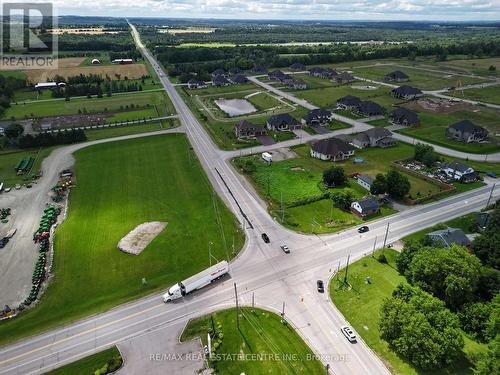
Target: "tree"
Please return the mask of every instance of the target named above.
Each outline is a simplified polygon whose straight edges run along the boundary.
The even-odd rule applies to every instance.
[[[496,71],[496,67],[494,65],[490,65],[488,69],[491,73],[492,72]]]
[[[480,272],[480,276],[476,293],[477,297],[482,300],[487,301],[491,300],[494,296],[498,294],[500,290],[500,271],[496,269],[486,266],[482,266]]]
[[[248,174],[251,174],[255,172],[257,168],[256,167],[255,163],[251,160],[246,160],[242,167],[243,171]]]
[[[479,260],[476,256],[472,255],[463,247],[455,244],[447,248],[440,248],[426,247],[421,249],[415,253],[406,273],[407,278],[410,283],[420,287],[425,291],[446,302],[447,306],[457,309],[466,302],[470,301],[479,281],[481,264]]]
[[[387,190],[387,183],[386,179],[384,175],[379,173],[380,174],[377,174],[375,179],[372,184],[370,188],[370,193],[373,195],[385,194]]]
[[[332,197],[332,201],[333,205],[341,209],[346,211],[349,210],[352,203],[354,197],[351,191],[347,190],[348,191],[342,191],[333,193],[331,199]]]
[[[399,255],[396,259],[396,265],[399,272],[403,275],[405,275],[408,269],[408,268],[412,261],[414,256],[422,247],[420,243],[411,241],[406,243],[405,244],[403,249]]]
[[[387,341],[395,352],[415,366],[424,370],[432,370],[445,367],[452,363],[458,356],[464,344],[457,317],[444,307],[443,302],[419,289],[405,284],[400,284],[394,291],[391,297],[384,302],[381,309],[379,325],[382,338]]]
[[[7,126],[5,130],[5,136],[11,140],[16,140],[23,134],[24,130],[23,126],[17,123],[12,123]]]
[[[488,347],[488,351],[479,355],[475,362],[475,367],[473,370],[474,375],[483,375],[500,374],[500,334],[496,334],[498,335],[489,343]]]
[[[391,196],[395,198],[401,198],[408,194],[411,188],[411,185],[407,177],[395,170],[392,170],[387,173],[386,179],[387,187],[387,193]]]
[[[323,172],[323,181],[326,186],[331,187],[336,186],[340,186],[346,183],[347,179],[343,168],[341,167],[331,167]]]
[[[500,269],[500,246],[497,245],[500,243],[500,207],[496,207],[489,215],[487,226],[484,232],[480,236],[476,237],[472,243],[472,248],[475,255],[481,260],[484,265],[490,266],[496,269]]]
[[[493,311],[493,303],[476,302],[478,303],[469,303],[464,306],[458,315],[462,329],[483,343],[486,338],[486,331],[490,317]]]

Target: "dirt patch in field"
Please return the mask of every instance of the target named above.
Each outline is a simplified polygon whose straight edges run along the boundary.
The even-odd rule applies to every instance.
[[[467,103],[456,101],[451,101],[446,99],[428,98],[425,98],[410,102],[405,105],[407,108],[419,111],[424,111],[438,113],[450,113],[462,111],[473,111],[473,106]]]
[[[126,76],[129,79],[137,79],[149,75],[149,74],[144,64],[128,64],[126,65],[115,65],[93,66],[86,66],[82,67],[78,66],[63,67],[59,66],[57,69],[43,70],[33,70],[25,71],[29,81],[33,83],[42,82],[46,82],[57,75],[67,78],[71,76],[76,76],[81,74],[86,75],[94,74],[101,75],[104,79],[107,75],[113,80],[117,79],[118,74],[123,81]]]
[[[140,254],[159,233],[163,231],[167,224],[166,222],[156,222],[146,222],[139,225],[130,232],[124,237],[120,241],[118,244],[118,248],[122,251],[128,253],[136,255]]]

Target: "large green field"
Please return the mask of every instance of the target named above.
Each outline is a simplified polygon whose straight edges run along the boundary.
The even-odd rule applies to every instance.
[[[165,288],[179,280],[208,267],[207,245],[212,241],[212,253],[218,260],[234,256],[228,249],[234,237],[236,251],[240,249],[244,241],[244,236],[234,217],[214,192],[185,136],[180,133],[106,143],[85,148],[75,153],[76,163],[75,170],[78,183],[71,193],[68,217],[58,228],[55,235],[54,270],[55,277],[38,305],[12,320],[0,323],[0,344],[53,327]],[[168,225],[139,256],[122,253],[117,248],[118,241],[136,226],[147,221],[166,221]],[[147,284],[142,286],[141,279],[146,278]]]
[[[341,282],[333,278],[330,283],[330,294],[333,302],[346,318],[355,330],[363,339],[382,359],[393,374],[416,375],[459,375],[472,374],[470,360],[476,353],[486,351],[486,345],[476,343],[464,335],[465,346],[463,351],[463,355],[457,363],[450,368],[431,372],[422,372],[408,364],[390,349],[388,343],[380,338],[380,333],[378,325],[381,307],[385,299],[390,297],[397,285],[406,282],[404,277],[398,273],[395,267],[395,259],[398,253],[393,250],[385,250],[385,254],[388,260],[388,264],[382,264],[372,257],[367,256],[349,266],[348,282],[353,287],[348,290],[341,286],[345,270],[340,270]],[[366,282],[367,277],[371,278],[371,283]]]
[[[145,109],[150,111],[152,115],[166,116],[175,113],[173,106],[165,92],[141,92],[129,94],[118,94],[111,97],[106,97],[100,98],[94,97],[90,99],[85,98],[73,99],[69,101],[61,100],[55,100],[35,102],[27,104],[13,104],[2,117],[6,119],[20,119],[34,117],[43,117],[73,115],[80,113],[92,113],[130,110],[133,106],[138,109]],[[149,104],[150,108],[146,108]],[[143,118],[141,116],[135,118]]]
[[[481,58],[471,59],[466,57],[464,58],[458,58],[454,59],[450,58],[446,61],[441,62],[437,62],[436,65],[446,69],[451,68],[460,71],[464,71],[464,72],[482,75],[491,75],[496,76],[500,75],[500,57],[486,58]],[[497,69],[493,70],[489,70],[490,66],[493,66]]]
[[[219,374],[243,374],[254,375],[267,374],[272,375],[291,374],[318,375],[326,373],[324,367],[314,356],[311,350],[290,325],[281,323],[279,315],[263,310],[245,307],[240,309],[240,328],[236,329],[236,312],[235,308],[216,312],[210,315],[190,321],[181,336],[181,340],[188,340],[199,336],[205,346],[207,342],[207,334],[212,326],[212,317],[216,328],[218,324],[223,334],[222,344],[215,353],[220,360],[209,362],[211,367]],[[245,360],[245,357],[257,359],[259,355],[264,360]],[[239,355],[241,359],[231,359]],[[280,358],[274,361],[273,358]]]
[[[359,77],[366,78],[378,81],[384,81],[384,75],[393,71],[398,70],[402,71],[409,76],[409,81],[404,83],[406,84],[414,86],[422,90],[430,90],[441,89],[454,86],[458,86],[459,81],[463,85],[475,83],[485,82],[485,79],[467,77],[461,75],[447,74],[439,72],[413,68],[409,66],[402,67],[396,66],[373,66],[369,67],[354,67],[354,74]],[[398,83],[391,82],[391,83],[398,84]]]
[[[496,104],[500,104],[500,85],[496,85],[498,86],[493,86],[481,88],[467,89],[450,92],[446,94],[459,98],[463,98],[483,102]]]

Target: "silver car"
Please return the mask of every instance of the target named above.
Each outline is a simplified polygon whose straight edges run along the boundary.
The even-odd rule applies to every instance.
[[[348,326],[342,326],[341,329],[342,332],[347,339],[351,342],[356,342],[356,336],[353,330]]]

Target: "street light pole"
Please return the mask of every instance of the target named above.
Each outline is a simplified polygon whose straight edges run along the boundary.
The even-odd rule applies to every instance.
[[[388,222],[387,224],[386,231],[385,235],[384,240],[382,251],[382,255],[384,254],[384,250],[386,246],[386,244],[389,228],[390,223]]]
[[[494,190],[496,185],[496,183],[494,183],[490,192],[490,194],[487,202],[486,209],[489,206],[492,196]]]

